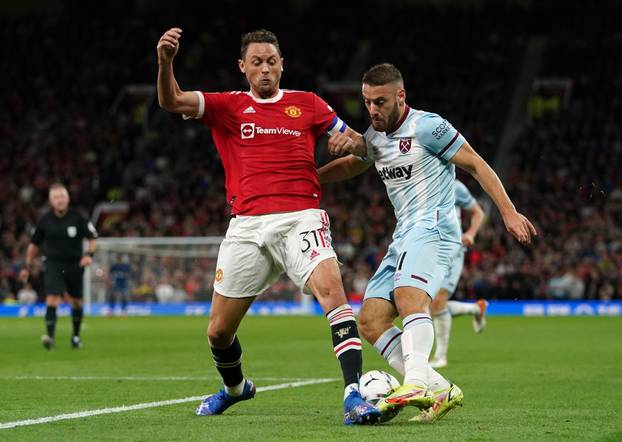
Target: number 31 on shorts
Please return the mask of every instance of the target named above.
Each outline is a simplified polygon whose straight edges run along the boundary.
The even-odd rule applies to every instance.
[[[328,217],[326,213],[322,211],[321,218],[321,227],[313,230],[308,230],[300,231],[299,233],[301,252],[304,253],[308,252],[311,248],[331,248],[331,238]]]

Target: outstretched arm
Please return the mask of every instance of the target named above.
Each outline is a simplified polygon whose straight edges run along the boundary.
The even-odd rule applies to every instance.
[[[163,34],[159,41],[157,46],[158,64],[158,75],[157,82],[158,104],[164,109],[170,112],[192,116],[197,116],[199,113],[199,98],[196,93],[182,91],[175,78],[173,71],[173,60],[179,49],[179,41],[182,31],[180,28],[171,28]]]
[[[319,180],[321,184],[343,181],[361,174],[367,170],[372,163],[364,161],[353,155],[349,155],[330,162],[318,169]]]
[[[507,230],[521,243],[530,243],[533,236],[537,235],[536,230],[530,221],[523,215],[518,212],[507,194],[500,180],[494,171],[473,149],[466,140],[451,159],[451,162],[470,173],[479,183],[482,187],[492,199],[500,212]]]

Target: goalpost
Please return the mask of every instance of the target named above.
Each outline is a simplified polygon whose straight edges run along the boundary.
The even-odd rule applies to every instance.
[[[110,271],[120,268],[129,269],[129,301],[133,303],[141,302],[162,304],[171,303],[210,302],[212,297],[218,250],[223,237],[109,237],[97,239],[97,248],[92,265],[86,268],[84,274],[84,292],[85,312],[91,315],[93,303],[107,303],[115,285]],[[285,275],[270,289],[257,300],[300,301],[306,305],[312,302],[312,297],[301,295],[300,291]]]

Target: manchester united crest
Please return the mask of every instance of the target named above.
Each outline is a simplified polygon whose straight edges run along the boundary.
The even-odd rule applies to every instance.
[[[295,106],[288,106],[284,111],[289,117],[294,118],[298,118],[302,115],[301,109]]]
[[[409,152],[411,148],[412,140],[412,139],[408,138],[410,139],[400,139],[399,143],[399,147],[401,154],[405,154]]]

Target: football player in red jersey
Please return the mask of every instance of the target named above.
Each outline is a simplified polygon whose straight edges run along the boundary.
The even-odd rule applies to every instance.
[[[159,68],[157,84],[159,104],[165,110],[198,120],[210,126],[213,139],[225,168],[225,186],[233,217],[219,251],[208,331],[208,337],[216,367],[223,378],[224,390],[203,400],[196,412],[200,415],[218,415],[238,401],[250,399],[255,395],[255,386],[243,376],[241,366],[242,351],[236,332],[241,321],[254,299],[271,285],[284,272],[300,287],[314,294],[325,312],[330,325],[334,350],[340,362],[345,382],[344,424],[376,423],[381,415],[377,409],[363,400],[357,388],[362,367],[361,344],[353,312],[346,299],[334,250],[331,245],[329,217],[319,206],[321,191],[314,159],[315,140],[323,133],[346,133],[354,139],[361,136],[350,129],[321,98],[310,92],[284,90],[280,88],[283,60],[278,41],[272,32],[261,30],[242,35],[239,68],[250,84],[250,91],[211,93],[181,90],[173,74],[173,60],[178,51],[182,29],[172,27],[162,35],[157,46]]]

